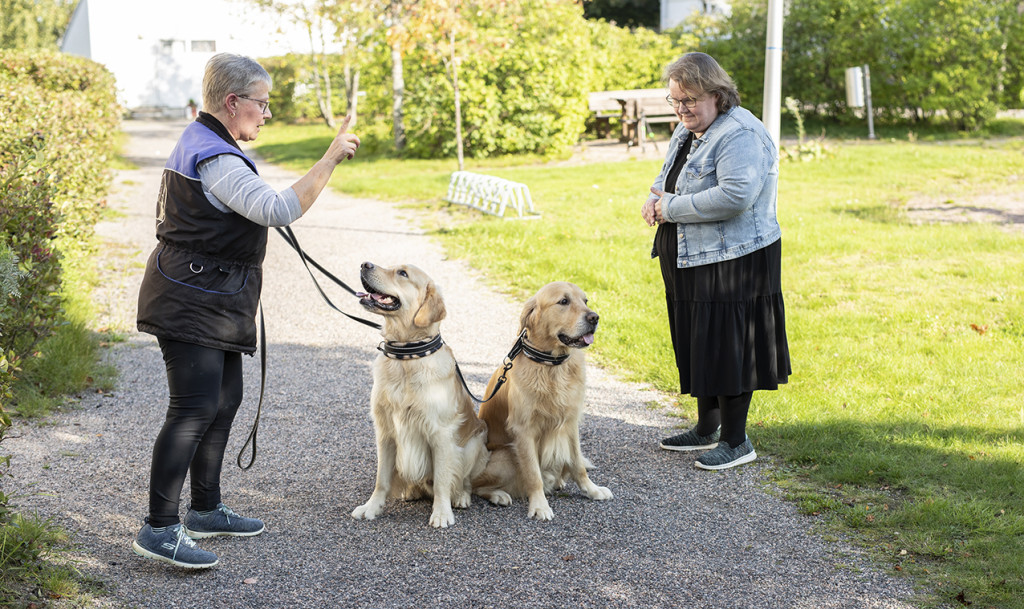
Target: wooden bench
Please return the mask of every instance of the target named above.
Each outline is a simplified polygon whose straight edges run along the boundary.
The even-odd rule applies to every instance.
[[[603,119],[606,123],[608,118],[616,117],[620,119],[621,131],[620,140],[631,146],[644,146],[650,135],[648,125],[658,123],[668,123],[674,127],[679,120],[673,109],[666,101],[666,89],[638,89],[595,92],[588,94],[588,106],[598,119]]]

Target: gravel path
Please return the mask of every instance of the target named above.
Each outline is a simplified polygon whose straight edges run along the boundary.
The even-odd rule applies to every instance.
[[[614,501],[592,502],[571,485],[551,500],[556,519],[542,524],[527,519],[525,501],[500,509],[475,496],[470,508],[456,511],[455,527],[439,531],[428,526],[429,502],[388,502],[382,517],[370,522],[352,520],[349,512],[367,499],[373,487],[376,459],[368,404],[378,332],[343,318],[323,304],[294,253],[272,233],[267,257],[264,288],[269,350],[267,393],[256,466],[244,472],[233,464],[255,414],[259,358],[246,358],[247,397],[238,415],[223,478],[225,501],[239,512],[264,518],[268,530],[257,538],[206,540],[200,545],[219,554],[220,566],[204,572],[188,572],[136,557],[129,548],[146,510],[150,450],[165,411],[167,384],[155,338],[134,331],[135,300],[144,260],[155,242],[152,218],[160,171],[184,123],[128,121],[124,126],[131,136],[127,153],[139,169],[118,171],[109,203],[121,216],[102,224],[104,283],[96,292],[105,324],[128,338],[108,352],[121,374],[116,392],[82,396],[80,408],[39,426],[19,424],[3,448],[13,453],[13,483],[19,509],[36,511],[74,532],[83,571],[109,584],[97,607],[485,607],[910,608],[911,585],[888,575],[845,542],[825,542],[815,532],[815,522],[769,492],[766,460],[719,474],[694,469],[691,457],[659,450],[657,441],[678,423],[657,406],[662,397],[647,388],[619,381],[591,366],[586,416],[581,429],[583,449],[596,466],[592,480],[614,491]],[[442,288],[449,313],[442,329],[475,392],[479,392],[512,343],[520,305],[486,287],[486,279],[460,261],[450,260],[420,229],[413,212],[390,204],[327,193],[294,227],[308,253],[354,285],[362,260],[388,265],[412,262],[427,271]],[[283,189],[296,177],[264,163],[260,169],[270,182]],[[358,315],[356,301],[335,288],[331,297]]]

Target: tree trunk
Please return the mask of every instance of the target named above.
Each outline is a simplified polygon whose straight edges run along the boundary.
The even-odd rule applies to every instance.
[[[406,137],[404,129],[403,118],[404,76],[403,60],[400,48],[396,44],[391,48],[393,95],[393,106],[392,110],[394,143],[396,152],[402,152],[406,143]]]
[[[307,23],[307,28],[310,44],[310,60],[314,75],[315,83],[314,88],[320,113],[327,126],[332,129],[336,128],[331,100],[331,84],[328,70],[323,59],[322,53],[318,53],[314,41],[312,23]],[[323,73],[321,76],[321,68]]]
[[[451,72],[454,96],[455,116],[455,131],[457,147],[458,171],[464,171],[464,160],[462,126],[460,93],[458,75],[458,67],[455,46],[455,34],[453,29],[450,34],[450,50]]]
[[[356,68],[350,75],[348,83],[348,103],[347,114],[351,119],[349,124],[350,128],[356,124],[357,120],[357,111],[360,73],[360,69]]]
[[[319,73],[321,70],[317,70],[316,76],[317,82],[316,93],[321,116],[325,121],[326,125],[332,129],[336,128],[332,104],[332,90],[330,77],[328,69],[322,62],[318,61],[318,65],[322,68],[322,74]],[[321,92],[321,82],[323,88]]]

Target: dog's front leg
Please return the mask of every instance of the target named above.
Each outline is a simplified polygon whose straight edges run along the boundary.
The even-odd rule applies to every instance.
[[[381,512],[391,487],[393,477],[395,472],[396,452],[396,445],[394,439],[384,439],[378,435],[377,442],[378,465],[374,491],[368,501],[355,509],[352,513],[353,518],[358,519],[373,520]]]
[[[455,461],[457,457],[452,443],[441,441],[432,447],[434,478],[433,506],[429,524],[436,528],[446,528],[454,524],[454,516],[451,498],[454,485],[456,481]]]
[[[613,495],[608,488],[596,485],[591,481],[587,472],[588,466],[593,467],[587,459],[583,456],[577,429],[573,432],[570,432],[570,443],[572,476],[577,485],[587,494],[589,498],[600,501],[613,499]]]
[[[517,441],[516,457],[524,488],[529,500],[528,517],[544,521],[552,519],[554,515],[545,496],[543,480],[539,462],[538,448],[535,439],[526,434],[521,434]]]

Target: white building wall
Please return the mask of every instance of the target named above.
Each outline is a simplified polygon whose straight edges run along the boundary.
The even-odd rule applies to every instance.
[[[153,107],[185,109],[190,98],[202,105],[201,83],[206,62],[217,52],[231,52],[258,58],[294,52],[308,52],[308,36],[297,28],[284,24],[288,31],[278,32],[282,19],[261,12],[250,3],[236,0],[164,0],[142,3],[136,0],[81,0],[62,44],[62,51],[86,57],[105,65],[116,77],[120,100],[128,108]]]
[[[89,57],[91,52],[88,12],[87,8],[88,0],[80,0],[65,32],[61,44],[61,51],[75,55]]]
[[[730,11],[730,5],[729,0],[661,0],[660,29],[663,31],[677,26],[694,13],[717,14],[723,14],[728,15]]]

